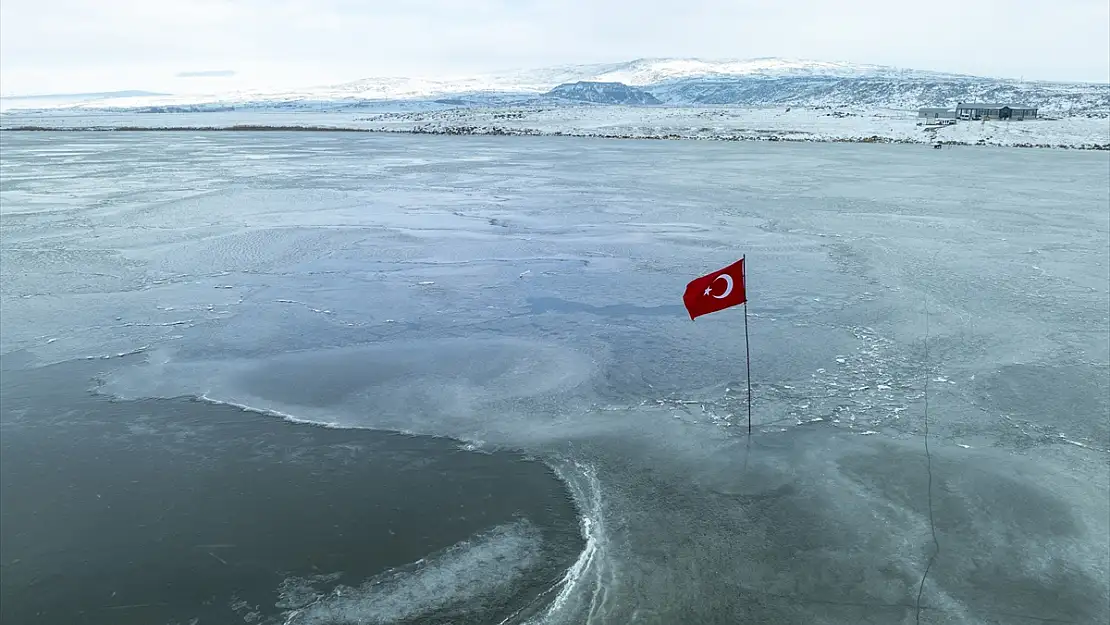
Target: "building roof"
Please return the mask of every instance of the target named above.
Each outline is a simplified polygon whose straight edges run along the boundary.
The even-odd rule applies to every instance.
[[[1036,110],[1037,107],[1027,105],[1011,104],[972,103],[961,103],[957,104],[957,109],[999,109],[1007,107],[1013,110]]]

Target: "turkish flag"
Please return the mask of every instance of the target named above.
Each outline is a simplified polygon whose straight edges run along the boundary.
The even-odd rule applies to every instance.
[[[744,258],[730,266],[693,280],[687,285],[683,300],[692,320],[699,316],[719,311],[746,302],[746,296],[744,276]]]

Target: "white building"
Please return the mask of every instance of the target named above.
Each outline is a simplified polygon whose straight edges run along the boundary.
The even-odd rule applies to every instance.
[[[940,120],[950,120],[954,121],[956,118],[956,112],[950,109],[940,108],[920,108],[918,112],[918,117],[924,119],[926,124],[934,124],[945,123]]]
[[[986,119],[1009,120],[1019,121],[1036,118],[1038,109],[1032,106],[1022,105],[990,104],[980,103],[958,103],[955,111],[957,119],[974,120]]]

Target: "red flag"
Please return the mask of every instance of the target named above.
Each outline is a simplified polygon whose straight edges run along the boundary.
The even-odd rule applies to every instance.
[[[694,280],[687,285],[683,299],[691,319],[747,302],[744,277],[744,258],[732,265]]]

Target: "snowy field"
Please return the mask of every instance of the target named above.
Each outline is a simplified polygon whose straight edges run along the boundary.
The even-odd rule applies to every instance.
[[[408,133],[546,135],[659,139],[796,141],[811,142],[883,142],[1097,149],[1110,149],[1110,117],[1079,116],[1021,121],[967,121],[944,127],[923,127],[914,110],[855,110],[847,107],[809,108],[740,108],[596,106],[562,105],[557,106],[452,108],[444,105],[380,103],[358,110],[327,111],[327,105],[295,111],[265,111],[249,110],[194,113],[121,113],[62,111],[34,113],[11,113],[0,116],[0,128],[36,127],[53,128],[224,128],[235,125],[309,127]]]
[[[348,133],[183,131],[169,133],[6,133],[0,158],[3,228],[0,344],[5,367],[33,371],[50,363],[95,360],[97,376],[55,383],[60,390],[92,388],[121,407],[182,397],[335,428],[381,430],[454,439],[458,456],[511,450],[545,462],[565,481],[580,514],[581,549],[557,576],[542,568],[550,539],[537,512],[495,522],[456,546],[338,587],[339,565],[322,563],[311,581],[278,578],[266,592],[284,597],[263,623],[497,622],[476,617],[523,580],[543,579],[551,588],[531,615],[508,613],[503,623],[571,624],[962,625],[1104,624],[1110,617],[1110,402],[1110,152],[897,145],[628,141],[559,137],[447,137]],[[533,110],[496,122],[506,127],[636,134],[639,127],[723,134],[762,123],[823,137],[842,124],[860,133],[918,133],[909,117],[825,118],[813,112],[585,109]],[[746,437],[743,313],[737,308],[691,322],[680,304],[686,282],[743,256],[748,259],[755,431]],[[429,124],[464,125],[503,110],[413,116],[317,115],[318,125],[403,131]],[[242,123],[246,115],[89,117],[95,124]],[[181,424],[171,443],[217,439],[210,428],[236,426],[233,412]],[[188,587],[192,567],[136,572],[156,589]],[[309,510],[318,522],[349,507],[339,498]],[[202,562],[227,575],[233,551],[216,551]],[[988,127],[1061,129],[1086,123],[1066,120]],[[327,539],[392,541],[385,529]],[[265,120],[277,126],[306,116],[276,113]],[[372,492],[387,491],[394,474],[382,471]],[[475,495],[495,505],[505,495],[492,488]],[[45,570],[32,579],[65,580],[64,571]],[[421,517],[449,518],[460,502]],[[410,449],[404,466],[419,467],[425,458]],[[428,491],[406,490],[401,500],[429,497]],[[29,473],[48,475],[32,453]],[[1094,125],[1074,137],[1095,141]]]
[[[376,130],[440,132],[500,132],[622,137],[737,140],[828,141],[881,141],[915,143],[940,142],[969,145],[1062,147],[1110,149],[1110,119],[1081,117],[1021,122],[962,122],[956,125],[930,129],[920,125],[915,112],[893,110],[855,111],[849,108],[806,109],[792,108],[691,108],[566,106],[529,109],[463,109],[428,112],[382,113],[363,117],[359,121]]]

